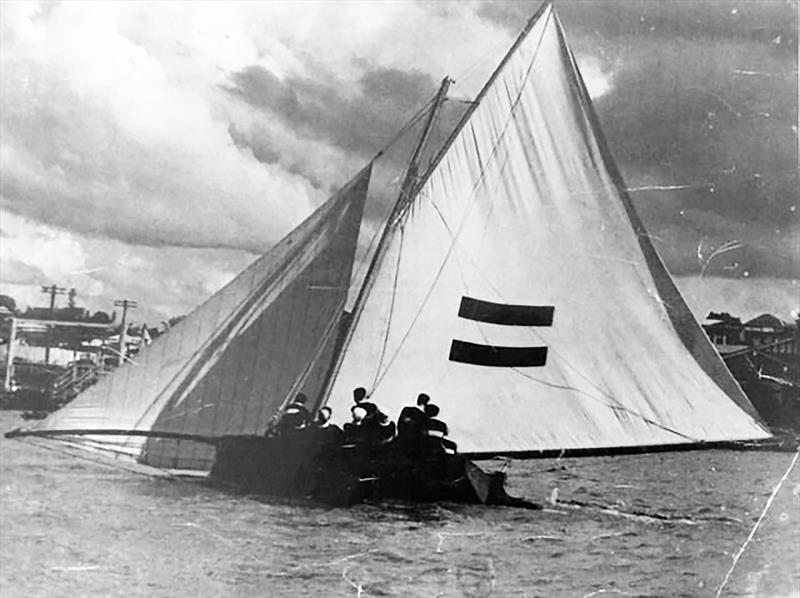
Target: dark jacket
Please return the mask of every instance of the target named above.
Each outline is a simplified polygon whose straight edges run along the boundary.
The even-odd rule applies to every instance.
[[[282,433],[287,431],[300,429],[308,425],[311,421],[311,417],[310,413],[303,403],[291,402],[286,408],[278,423],[278,431]]]
[[[411,406],[407,406],[402,409],[399,416],[397,426],[398,436],[405,439],[418,436],[421,432],[423,423],[427,418],[423,411],[417,407]]]

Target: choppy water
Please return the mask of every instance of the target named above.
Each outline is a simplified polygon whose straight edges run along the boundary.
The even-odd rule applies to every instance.
[[[0,594],[3,598],[74,596],[254,597],[287,596],[549,596],[713,596],[775,487],[793,459],[791,453],[744,453],[713,451],[624,457],[510,462],[510,489],[517,494],[544,502],[557,487],[560,499],[607,505],[617,511],[588,507],[549,506],[543,511],[449,505],[414,507],[407,505],[364,505],[346,510],[276,504],[211,488],[194,482],[149,478],[43,448],[28,442],[2,439],[0,445]],[[785,482],[722,594],[726,596],[800,596],[800,463]],[[14,412],[0,414],[0,429],[5,432],[19,422]],[[673,522],[625,515],[641,511],[673,517]]]

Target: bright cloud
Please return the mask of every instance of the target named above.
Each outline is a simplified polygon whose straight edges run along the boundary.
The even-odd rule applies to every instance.
[[[228,135],[229,122],[221,114],[214,80],[181,82],[174,79],[168,62],[161,62],[145,48],[121,34],[118,22],[131,5],[64,3],[40,12],[15,15],[19,25],[3,37],[2,195],[4,204],[14,211],[66,228],[152,245],[166,244],[263,248],[298,221],[322,198],[304,178],[276,167],[259,163],[251,154],[239,150]],[[198,64],[213,57],[196,54]],[[240,52],[244,61],[253,52]]]
[[[607,94],[612,89],[613,78],[612,74],[605,72],[601,60],[592,56],[578,58],[582,76],[588,92],[592,99],[597,99]]]

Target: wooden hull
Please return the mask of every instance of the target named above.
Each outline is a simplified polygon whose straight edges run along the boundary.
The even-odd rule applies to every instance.
[[[505,473],[488,473],[463,456],[431,452],[409,451],[392,444],[380,447],[325,445],[316,434],[310,432],[294,434],[287,438],[270,438],[255,436],[234,436],[222,438],[217,445],[216,458],[211,474],[212,481],[234,485],[248,492],[297,499],[307,499],[333,505],[351,505],[367,499],[394,499],[418,502],[453,502],[534,507],[530,503],[509,497],[504,490]]]

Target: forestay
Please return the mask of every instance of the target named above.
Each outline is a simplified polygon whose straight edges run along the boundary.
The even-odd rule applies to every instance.
[[[330,365],[340,327],[372,165],[368,166],[338,193],[262,257],[163,336],[114,373],[32,428],[35,433],[81,431],[69,439],[127,455],[145,464],[163,468],[208,470],[212,463],[214,446],[193,441],[112,434],[103,431],[141,431],[154,434],[193,434],[211,439],[228,434],[262,434],[282,405],[300,390],[312,398],[318,396]]]
[[[555,12],[548,5],[495,74],[412,204],[392,227],[344,352],[328,400],[340,422],[348,418],[352,388],[364,385],[380,407],[394,417],[422,391],[433,396],[462,451],[484,454],[665,445],[768,437],[751,406],[696,323],[660,261],[625,192]]]

